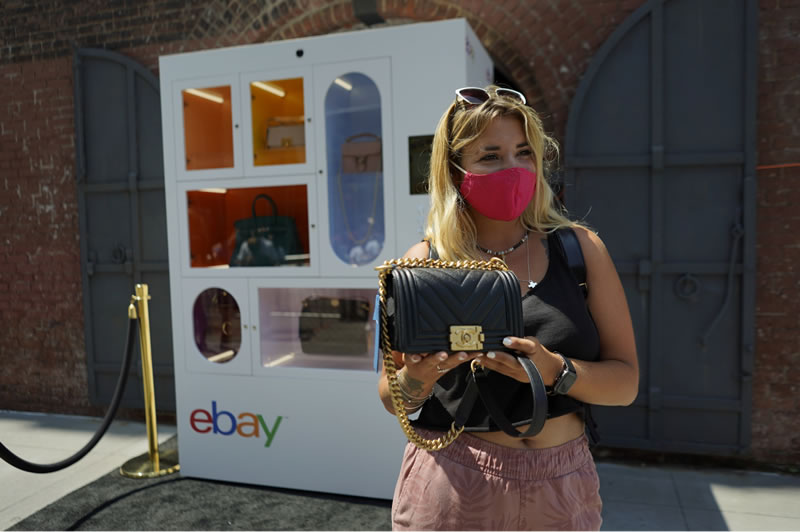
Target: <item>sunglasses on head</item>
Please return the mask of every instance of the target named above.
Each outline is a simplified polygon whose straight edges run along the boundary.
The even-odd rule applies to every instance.
[[[471,105],[479,105],[493,97],[488,91],[482,88],[474,87],[465,87],[455,90],[456,95],[458,100],[463,101]],[[524,95],[516,90],[505,88],[498,88],[494,90],[494,94],[498,97],[508,98],[524,105],[527,103]]]

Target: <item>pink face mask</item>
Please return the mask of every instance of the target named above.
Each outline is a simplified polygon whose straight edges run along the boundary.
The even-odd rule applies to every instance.
[[[536,173],[521,167],[508,168],[488,174],[475,174],[467,171],[453,163],[458,168],[464,172],[464,178],[460,187],[460,191],[466,202],[477,211],[488,218],[495,220],[510,221],[516,219],[523,213],[533,197],[536,183]]]

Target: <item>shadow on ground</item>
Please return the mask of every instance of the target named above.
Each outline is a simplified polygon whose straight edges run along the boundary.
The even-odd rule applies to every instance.
[[[271,488],[182,477],[178,474],[155,479],[132,479],[124,477],[116,470],[75,491],[12,526],[8,530],[391,530],[390,501]],[[163,445],[164,449],[174,448],[177,439],[173,438]]]

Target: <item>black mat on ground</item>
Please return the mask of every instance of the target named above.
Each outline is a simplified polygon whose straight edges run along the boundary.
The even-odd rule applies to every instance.
[[[71,493],[12,526],[7,530],[391,530],[390,501],[316,493],[213,481],[182,477],[179,473],[156,479],[132,479],[124,477],[116,470]],[[173,438],[164,443],[162,449],[173,447],[177,441]]]

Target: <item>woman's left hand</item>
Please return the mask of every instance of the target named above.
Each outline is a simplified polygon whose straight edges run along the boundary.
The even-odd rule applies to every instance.
[[[540,372],[546,385],[551,386],[561,369],[563,364],[561,357],[545,348],[536,338],[531,336],[523,338],[511,337],[504,338],[504,346],[530,359]],[[480,358],[480,363],[486,368],[508,376],[520,382],[530,382],[527,374],[515,356],[503,351],[490,351]]]

